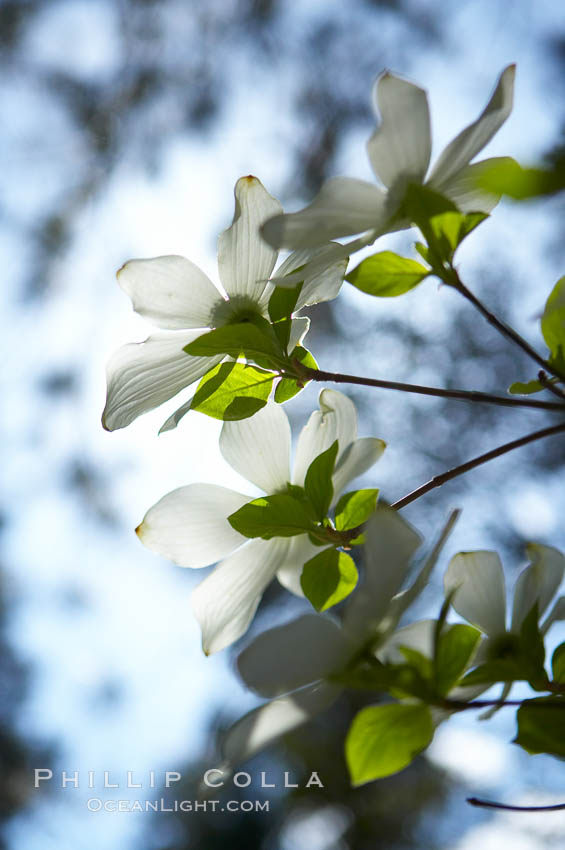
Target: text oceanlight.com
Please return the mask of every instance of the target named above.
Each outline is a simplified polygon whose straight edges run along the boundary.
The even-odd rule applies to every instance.
[[[245,812],[269,812],[269,800],[231,800],[227,801],[211,800],[177,800],[169,801],[162,798],[158,800],[118,800],[114,799],[104,800],[94,797],[88,799],[86,804],[89,812],[119,812],[123,813],[140,812]]]

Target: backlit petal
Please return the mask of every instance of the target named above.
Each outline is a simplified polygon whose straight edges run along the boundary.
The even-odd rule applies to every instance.
[[[271,697],[292,691],[321,679],[342,667],[351,654],[351,649],[340,627],[334,620],[322,615],[307,614],[290,622],[262,633],[238,657],[238,670],[245,684],[263,696]]]
[[[445,594],[455,591],[452,601],[453,608],[464,618],[490,636],[494,636],[505,631],[505,613],[506,609],[504,573],[498,554],[490,551],[477,551],[456,554],[450,561],[444,580]]]
[[[320,409],[312,414],[307,424],[302,430],[298,441],[293,476],[293,483],[303,486],[305,476],[311,462],[320,454],[330,447],[336,439],[339,441],[338,462],[350,443],[355,440],[357,433],[357,416],[354,403],[346,396],[338,391],[326,389],[320,393],[319,401]]]
[[[207,655],[219,651],[234,642],[246,632],[253,617],[263,592],[274,576],[283,560],[288,544],[286,540],[276,538],[270,541],[256,540],[248,543],[219,564],[214,570],[192,593],[192,609],[201,626],[203,650]]]
[[[494,93],[478,119],[466,128],[454,139],[446,147],[433,168],[428,182],[434,188],[441,192],[449,189],[449,184],[459,173],[485,147],[509,116],[512,109],[515,72],[515,65],[510,65],[500,74]]]
[[[212,318],[215,310],[224,300],[209,278],[195,265],[184,257],[172,255],[146,259],[135,259],[128,262],[117,272],[118,285],[131,297],[134,310],[160,327],[168,329],[206,328],[211,326]]]
[[[136,531],[141,541],[151,550],[181,566],[194,567],[203,567],[214,563],[248,540],[232,528],[226,518],[249,501],[250,497],[213,484],[197,483],[178,488],[167,494],[150,508]]]
[[[110,431],[125,427],[135,420],[138,416],[157,407],[200,378],[222,360],[222,356],[212,357],[193,357],[183,352],[183,347],[201,335],[201,331],[157,332],[141,343],[134,343],[123,346],[115,352],[108,362],[106,370],[107,384],[107,397],[102,419],[104,428]]]
[[[367,148],[373,170],[387,188],[392,189],[400,180],[404,186],[408,181],[422,182],[430,162],[431,146],[429,109],[426,92],[418,87],[387,72],[378,79],[373,90],[373,99],[375,108],[380,114],[381,122],[369,140]]]
[[[256,177],[249,176],[238,179],[235,188],[235,211],[232,225],[220,235],[218,242],[218,263],[220,279],[230,298],[246,296],[256,301],[261,297],[276,262],[277,252],[262,239],[259,232],[261,226],[268,220],[282,211],[281,203],[270,195]]]
[[[281,406],[274,403],[268,403],[264,408],[248,419],[224,422],[220,437],[220,449],[225,460],[241,475],[269,494],[273,494],[285,488],[290,479],[290,456],[291,434],[288,418]]]
[[[277,216],[268,221],[262,229],[262,235],[269,244],[278,248],[304,249],[320,247],[333,239],[384,227],[387,217],[386,194],[371,183],[353,178],[337,177],[326,181],[312,203],[299,212]]]

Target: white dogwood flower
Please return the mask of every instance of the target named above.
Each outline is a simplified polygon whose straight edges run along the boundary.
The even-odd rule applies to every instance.
[[[226,518],[254,498],[217,485],[196,483],[179,488],[166,495],[149,510],[137,531],[142,542],[152,550],[182,566],[203,567],[221,561],[214,570],[192,593],[192,608],[202,628],[204,652],[208,654],[220,650],[239,638],[248,628],[264,590],[275,576],[291,591],[301,595],[300,576],[303,564],[321,551],[303,534],[290,538],[256,539],[250,540],[234,530]],[[224,423],[220,438],[220,449],[227,462],[240,474],[269,495],[285,492],[289,483],[302,487],[306,473],[312,461],[338,440],[338,451],[333,478],[334,503],[349,482],[366,471],[378,460],[385,448],[383,441],[375,438],[357,438],[357,417],[354,404],[344,394],[326,388],[320,394],[320,409],[313,413],[299,436],[292,475],[290,468],[291,431],[287,416],[279,405],[270,402],[250,419]]]
[[[476,177],[491,159],[471,164],[475,156],[485,147],[509,116],[512,108],[515,65],[510,65],[500,74],[494,93],[480,116],[449,143],[426,178],[431,156],[431,136],[429,110],[426,92],[417,86],[388,72],[379,77],[373,88],[373,105],[381,122],[367,143],[367,151],[373,171],[384,189],[366,181],[344,177],[331,178],[325,183],[311,204],[297,213],[276,215],[263,226],[262,233],[267,242],[274,247],[301,248],[318,246],[332,239],[362,233],[361,237],[343,247],[348,254],[373,242],[380,234],[406,228],[411,223],[396,215],[409,183],[423,184],[449,197],[462,212],[478,211],[489,212],[499,199],[476,188]]]
[[[268,301],[275,287],[269,282],[279,253],[260,239],[259,228],[268,218],[283,211],[279,201],[270,195],[255,176],[239,178],[235,187],[235,213],[232,225],[220,235],[218,246],[218,270],[227,298],[198,267],[184,257],[174,256],[130,260],[118,272],[118,282],[131,299],[135,311],[162,329],[148,337],[144,342],[125,345],[112,356],[107,366],[107,399],[102,418],[103,426],[109,431],[125,427],[142,414],[157,407],[200,378],[222,360],[224,356],[202,357],[188,355],[183,348],[208,330],[258,316],[267,318]],[[338,257],[336,262],[324,264],[323,272],[301,269],[300,276],[304,281],[295,309],[336,297],[342,283],[347,261]],[[280,277],[306,264],[318,251],[299,251],[287,258],[277,271]],[[293,320],[288,352],[292,351],[307,331],[309,320],[303,317]],[[180,416],[168,419],[167,427],[177,422]]]
[[[539,618],[545,613],[558,590],[565,574],[565,558],[557,549],[539,544],[531,543],[526,546],[530,563],[520,574],[515,583],[511,622],[507,626],[505,581],[502,564],[497,553],[489,551],[463,552],[456,555],[450,562],[444,580],[446,594],[454,592],[452,603],[455,610],[466,620],[477,627],[489,638],[494,640],[508,632],[518,634],[524,620],[537,602]],[[545,633],[553,621],[560,618],[559,613],[563,607],[563,597],[555,603],[552,611],[541,626],[541,631]]]
[[[226,771],[249,758],[282,735],[310,719],[330,706],[344,689],[330,678],[338,674],[364,650],[379,656],[393,638],[400,619],[424,588],[457,516],[455,512],[449,519],[436,545],[421,567],[412,584],[405,591],[399,591],[408,575],[416,551],[421,544],[421,537],[394,510],[380,504],[366,524],[366,542],[364,548],[365,577],[363,585],[347,600],[342,624],[326,614],[307,614],[289,623],[261,634],[240,654],[238,661],[239,672],[246,685],[263,696],[276,698],[245,715],[227,733],[222,749],[225,762],[221,767]]]

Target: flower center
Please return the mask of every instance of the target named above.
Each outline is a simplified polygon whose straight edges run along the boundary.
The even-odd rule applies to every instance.
[[[217,327],[225,325],[249,322],[254,322],[256,319],[264,317],[256,301],[248,296],[242,295],[232,297],[228,300],[217,304],[213,311],[211,319],[211,327]]]

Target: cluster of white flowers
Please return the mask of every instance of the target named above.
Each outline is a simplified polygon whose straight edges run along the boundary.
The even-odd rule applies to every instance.
[[[268,335],[279,331],[269,303],[275,292],[299,285],[285,320],[289,327],[282,355],[289,362],[309,329],[309,319],[298,314],[303,307],[335,298],[341,289],[350,254],[388,232],[410,227],[404,202],[410,185],[425,186],[451,200],[462,213],[491,211],[498,198],[481,187],[478,177],[497,160],[473,161],[509,116],[512,107],[514,66],[505,68],[484,111],[445,148],[427,177],[432,147],[426,91],[388,72],[375,83],[373,102],[381,121],[366,145],[371,165],[381,186],[340,176],[327,181],[309,207],[288,215],[255,176],[242,177],[236,184],[234,223],[219,236],[218,269],[223,291],[189,260],[176,255],[128,261],[118,273],[118,282],[132,300],[134,310],[161,328],[142,343],[123,346],[110,360],[107,373],[108,393],[102,421],[107,430],[121,429],[208,374],[222,361],[237,361],[287,378],[285,370],[244,349],[194,357],[184,348],[212,330],[249,323]],[[147,512],[136,534],[152,550],[184,567],[217,566],[192,593],[192,609],[201,626],[204,653],[209,654],[227,647],[246,633],[265,589],[274,578],[295,595],[305,596],[302,568],[323,551],[363,544],[362,529],[337,518],[361,494],[377,491],[356,491],[338,500],[348,484],[375,464],[386,446],[381,439],[357,436],[356,406],[341,392],[323,389],[318,406],[299,436],[291,470],[291,427],[278,397],[247,418],[223,422],[219,451],[232,468],[265,493],[263,500],[212,484],[192,483],[168,493]],[[224,753],[227,763],[235,764],[331,704],[345,686],[339,678],[360,658],[382,665],[398,663],[410,647],[432,663],[438,636],[436,620],[401,625],[401,618],[425,586],[456,517],[451,517],[432,552],[422,561],[411,585],[402,591],[422,539],[394,510],[381,503],[368,518],[364,514],[363,579],[344,607],[341,622],[327,614],[309,613],[259,636],[239,655],[239,672],[246,685],[272,700],[241,719],[227,734]],[[446,596],[456,611],[477,629],[477,646],[463,665],[467,670],[488,660],[503,636],[517,633],[536,604],[538,619],[545,612],[563,579],[565,558],[551,548],[533,544],[529,551],[532,563],[517,580],[511,627],[507,632],[503,569],[496,553],[462,553],[453,557],[445,577]],[[276,497],[286,497],[306,512],[322,504],[315,526],[247,536],[237,530],[231,517],[250,503],[266,506]],[[565,614],[562,596],[541,626],[540,634]],[[189,398],[161,429],[174,427],[191,406]],[[275,271],[279,248],[294,249]],[[344,245],[330,241],[358,234],[358,238]],[[454,688],[453,693],[463,695],[470,689]]]

